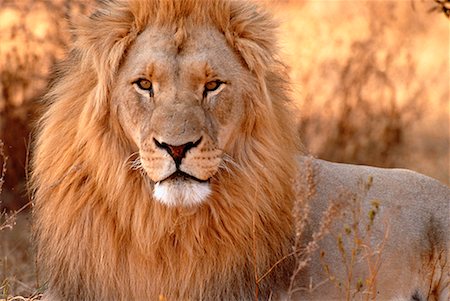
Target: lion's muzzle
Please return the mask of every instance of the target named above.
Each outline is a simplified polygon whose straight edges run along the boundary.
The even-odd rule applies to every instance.
[[[203,202],[210,195],[211,191],[209,180],[218,170],[221,159],[222,151],[216,148],[211,139],[202,134],[198,139],[177,145],[167,143],[165,139],[153,137],[149,143],[144,143],[140,153],[143,167],[150,179],[155,183],[154,188],[154,197],[159,201],[167,205],[174,206],[180,205],[185,206],[189,206]]]

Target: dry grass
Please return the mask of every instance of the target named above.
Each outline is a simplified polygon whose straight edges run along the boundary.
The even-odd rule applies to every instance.
[[[293,215],[295,223],[295,239],[293,249],[293,256],[295,256],[295,268],[291,276],[290,283],[288,290],[288,299],[293,300],[294,295],[299,292],[306,291],[310,292],[320,287],[323,283],[310,283],[309,287],[299,287],[296,281],[303,269],[307,267],[312,258],[312,255],[319,250],[319,244],[322,239],[329,234],[333,223],[339,220],[346,208],[346,198],[340,197],[334,200],[330,200],[329,206],[322,215],[318,229],[311,235],[311,239],[303,239],[309,221],[310,203],[316,192],[316,187],[315,174],[312,160],[307,160],[305,167],[305,173],[298,177],[294,186],[296,190],[296,200],[294,207]]]
[[[449,35],[449,20],[442,14],[431,14],[427,12],[434,5],[432,1],[291,1],[287,4],[277,4],[274,9],[282,24],[281,33],[283,50],[287,56],[301,115],[299,132],[305,144],[312,154],[328,160],[389,167],[403,167],[419,171],[449,184],[449,97],[449,64],[448,51]]]
[[[0,271],[1,275],[0,292],[0,301],[2,297],[8,300],[19,300],[24,297],[8,298],[11,294],[24,294],[35,298],[38,285],[32,286],[31,284],[37,281],[37,277],[34,271],[34,267],[32,258],[30,242],[30,223],[28,219],[28,214],[22,212],[28,207],[28,204],[14,212],[0,211],[0,241],[2,242],[0,248]],[[3,162],[0,173],[0,197],[3,186],[7,169],[7,164],[8,158],[5,154],[3,141],[0,140],[0,157]]]
[[[382,221],[376,220],[379,212],[380,200],[372,200],[370,209],[364,213],[362,209],[362,204],[368,193],[371,188],[373,179],[369,177],[366,182],[360,182],[360,192],[352,192],[346,191],[341,194],[340,199],[345,205],[345,211],[342,216],[350,215],[348,222],[343,224],[340,231],[331,233],[335,240],[341,257],[341,263],[328,264],[327,259],[327,253],[322,249],[320,255],[323,268],[330,282],[334,284],[336,288],[341,290],[347,301],[356,299],[365,300],[375,300],[377,296],[377,277],[382,261],[382,257],[385,244],[389,236],[389,222],[386,220]],[[384,232],[383,239],[374,245],[372,230],[374,223],[383,223]],[[363,278],[359,278],[355,279],[354,271],[357,265],[362,262],[369,273]],[[334,271],[342,266],[345,270],[345,278],[339,278]]]
[[[294,91],[301,114],[299,132],[307,148],[316,156],[336,161],[411,168],[434,177],[449,185],[449,138],[449,70],[448,45],[449,39],[448,0],[420,1],[355,1],[281,0],[268,2],[274,13],[280,20],[282,45],[295,87]],[[1,207],[17,210],[28,202],[24,192],[27,147],[33,118],[38,108],[37,100],[46,87],[52,64],[64,56],[70,37],[66,20],[88,10],[91,0],[18,1],[0,0],[0,131],[0,137],[7,145],[0,157],[2,172],[0,177]],[[40,285],[35,271],[29,236],[30,223],[27,214],[7,214],[2,211],[0,222],[0,299],[16,295],[39,297]],[[349,202],[345,206],[359,224],[369,226],[362,233],[351,227],[334,234],[338,244],[342,243],[342,260],[350,276],[356,253],[363,254],[370,272],[368,278],[354,284],[349,279],[335,279],[332,268],[324,265],[331,281],[344,282],[349,300],[359,293],[368,298],[376,287],[376,272],[383,245],[370,246],[370,223],[376,218],[377,208],[375,201],[371,212],[361,212],[359,205],[360,195],[336,196]],[[300,239],[307,222],[308,203],[314,193],[313,172],[305,174],[306,183],[295,185],[301,188],[295,209],[297,242],[292,254],[296,258],[297,266],[292,283],[310,259],[310,253],[317,250],[317,243],[328,231],[328,223],[343,212],[341,201],[333,204],[323,218],[323,226],[310,243],[300,245]],[[255,281],[261,281],[267,274],[255,275]],[[290,294],[297,289],[292,284]],[[429,10],[439,12],[430,15]],[[318,284],[305,289],[314,289]],[[13,300],[23,300],[22,296]]]

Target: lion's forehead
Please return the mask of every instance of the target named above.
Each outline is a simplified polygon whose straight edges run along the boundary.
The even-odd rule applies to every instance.
[[[149,26],[146,30],[142,32],[131,47],[125,60],[124,67],[127,74],[132,74],[136,77],[140,75],[152,72],[155,78],[164,81],[165,79],[175,81],[176,77],[184,79],[189,78],[194,79],[200,75],[204,75],[206,67],[211,68],[218,76],[237,77],[239,72],[242,72],[240,61],[236,55],[228,45],[224,36],[217,29],[205,27],[199,28],[194,28],[187,30],[185,40],[181,43],[177,41],[173,30],[167,28],[155,27]]]

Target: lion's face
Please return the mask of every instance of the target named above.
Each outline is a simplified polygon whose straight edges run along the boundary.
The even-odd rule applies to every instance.
[[[200,203],[211,194],[210,179],[219,171],[228,142],[239,127],[245,110],[242,94],[245,72],[237,56],[226,43],[225,37],[213,28],[192,30],[182,33],[160,28],[149,27],[140,35],[127,53],[112,93],[112,104],[117,113],[121,126],[139,154],[139,164],[153,184],[153,193],[155,198],[164,204],[188,206]]]

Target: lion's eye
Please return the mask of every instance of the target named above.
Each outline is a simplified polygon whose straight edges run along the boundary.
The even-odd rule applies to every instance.
[[[206,83],[205,86],[205,92],[211,92],[216,90],[224,83],[218,80],[214,80],[216,81],[211,81]]]
[[[153,96],[153,87],[152,82],[146,79],[138,79],[138,80],[134,82],[138,87],[139,89],[147,91],[150,93],[150,96]]]

